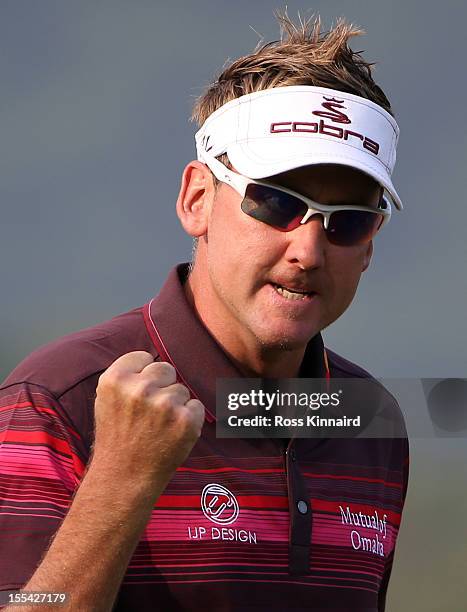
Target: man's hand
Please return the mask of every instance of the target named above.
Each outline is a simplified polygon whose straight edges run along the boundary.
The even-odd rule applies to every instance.
[[[46,592],[65,592],[69,594],[69,601],[64,609],[108,612],[112,609],[127,566],[157,501],[177,467],[185,460],[200,435],[204,420],[204,407],[199,400],[190,399],[190,393],[184,385],[176,383],[176,372],[172,365],[162,362],[155,362],[148,352],[136,351],[124,355],[115,361],[99,379],[95,404],[95,440],[93,454],[85,475],[74,496],[73,501],[45,556],[24,590]],[[29,605],[20,609],[35,612],[37,606]],[[37,610],[49,610],[50,606],[45,604]]]
[[[113,474],[117,468],[119,477],[131,479],[139,478],[146,482],[154,482],[158,487],[165,486],[178,466],[186,459],[200,435],[204,420],[204,406],[198,399],[190,399],[190,391],[183,385],[176,382],[176,372],[173,366],[166,362],[154,362],[152,355],[143,351],[135,351],[121,356],[99,378],[95,406],[95,437],[93,463],[98,462],[102,469],[107,465],[113,465]]]

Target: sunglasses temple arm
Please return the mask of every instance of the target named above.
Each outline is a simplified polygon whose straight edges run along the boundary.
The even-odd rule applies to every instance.
[[[211,171],[218,180],[232,186],[240,195],[245,196],[246,188],[249,182],[247,178],[231,171],[219,161],[215,158],[203,152],[201,161],[206,164]]]

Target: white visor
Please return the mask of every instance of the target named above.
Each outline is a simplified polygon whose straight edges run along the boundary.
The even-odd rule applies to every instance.
[[[402,210],[402,203],[392,183],[391,176],[395,163],[399,129],[393,117],[380,106],[365,98],[332,89],[309,86],[290,86],[269,89],[242,96],[222,106],[207,119],[195,136],[198,158],[203,163],[205,153],[214,157],[227,153],[229,160],[237,172],[252,179],[262,179],[302,166],[320,164],[337,164],[353,167],[371,176],[387,191],[397,209]]]

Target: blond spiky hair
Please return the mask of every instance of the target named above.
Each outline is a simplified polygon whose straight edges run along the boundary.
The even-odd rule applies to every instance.
[[[300,18],[297,25],[290,19],[286,11],[274,13],[280,25],[281,33],[280,39],[265,44],[261,41],[251,54],[241,57],[231,63],[195,102],[192,118],[200,127],[211,114],[226,103],[243,95],[270,88],[283,86],[306,85],[325,87],[361,96],[378,104],[392,114],[390,103],[384,93],[372,78],[372,64],[363,59],[360,52],[353,52],[348,43],[350,38],[364,34],[364,31],[341,19],[327,32],[321,32],[321,20],[319,16],[313,16],[305,20]]]

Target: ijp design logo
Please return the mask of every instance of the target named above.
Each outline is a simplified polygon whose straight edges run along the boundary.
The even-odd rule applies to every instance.
[[[239,516],[239,505],[235,496],[230,490],[223,486],[216,483],[211,483],[203,487],[201,494],[201,509],[206,519],[219,526],[191,525],[187,527],[187,535],[189,540],[196,541],[220,541],[224,541],[239,542],[253,544],[257,544],[257,533],[246,529],[227,527],[236,521]]]
[[[221,525],[228,525],[232,523],[238,518],[239,512],[239,505],[233,493],[221,485],[213,483],[204,486],[201,497],[201,508],[206,518],[215,523]]]

